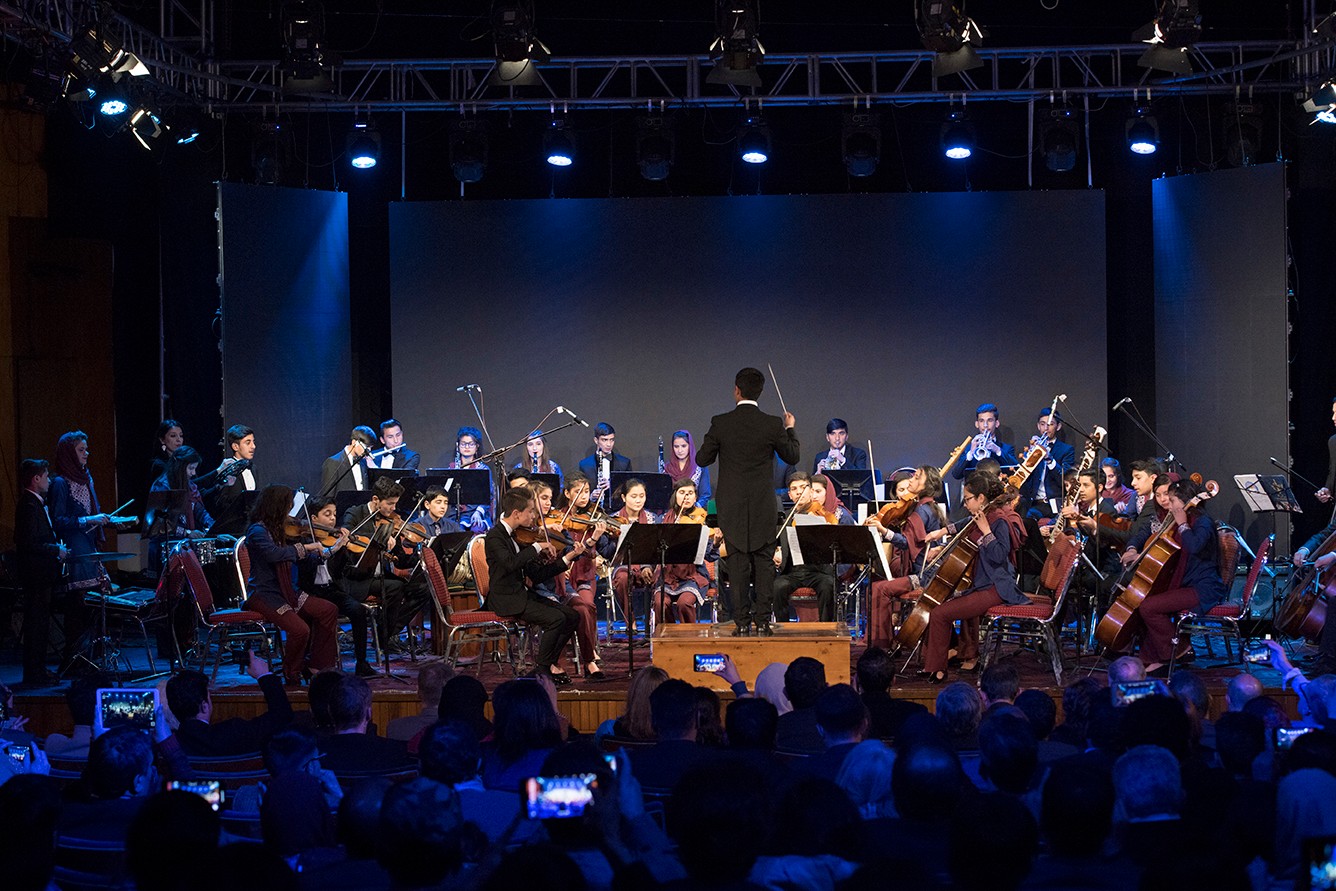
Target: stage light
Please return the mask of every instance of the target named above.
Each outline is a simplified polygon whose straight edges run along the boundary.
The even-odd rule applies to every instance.
[[[707,78],[707,83],[760,88],[762,82],[756,67],[766,52],[758,37],[759,21],[759,0],[715,0],[715,37],[709,48],[710,56],[716,63]]]
[[[981,45],[986,33],[964,12],[964,0],[917,0],[915,7],[916,23],[923,46],[936,54],[933,61],[932,76],[936,78],[980,67],[984,64],[974,48]]]
[[[149,140],[155,140],[161,136],[165,129],[160,115],[147,107],[139,106],[131,115],[126,126],[141,146],[146,150],[152,150]]]
[[[636,158],[640,174],[645,180],[655,182],[666,180],[670,174],[671,168],[675,160],[675,132],[662,115],[644,115],[637,120]]]
[[[1314,122],[1336,124],[1336,80],[1328,80],[1309,96],[1302,106],[1303,110],[1315,114]]]
[[[112,117],[121,115],[128,111],[129,107],[127,102],[119,97],[111,96],[103,99],[99,105],[99,110],[101,114]]]
[[[946,120],[942,125],[940,141],[943,152],[948,159],[963,160],[970,158],[975,147],[975,133],[973,125],[968,121],[964,111],[953,110],[948,112]]]
[[[1133,33],[1133,39],[1150,45],[1137,62],[1142,67],[1183,75],[1191,74],[1193,69],[1187,51],[1202,34],[1199,0],[1161,0],[1154,19]]]
[[[490,12],[496,64],[488,79],[491,84],[506,86],[528,86],[542,83],[534,63],[550,59],[550,51],[534,34],[535,13],[533,0],[493,0]]]
[[[1051,109],[1047,120],[1040,124],[1040,148],[1044,156],[1047,169],[1051,171],[1061,173],[1073,170],[1077,161],[1079,141],[1079,131],[1073,110],[1065,107]]]
[[[1153,154],[1157,151],[1159,143],[1159,131],[1157,119],[1147,109],[1143,107],[1137,109],[1133,116],[1128,118],[1125,125],[1125,132],[1129,150],[1136,154],[1145,155]]]
[[[115,82],[119,82],[124,76],[141,77],[149,75],[149,69],[135,54],[124,49],[120,41],[110,34],[106,25],[99,23],[88,28],[72,40],[70,46],[70,69],[91,83],[99,75],[108,75]]]
[[[367,119],[357,119],[345,142],[350,165],[356,169],[363,170],[374,168],[378,163],[381,147],[381,136]]]
[[[738,146],[739,156],[745,163],[757,165],[767,163],[771,149],[771,143],[769,129],[759,115],[749,115],[744,121],[738,137]]]
[[[320,0],[289,0],[282,5],[282,36],[285,49],[283,89],[290,92],[324,92],[332,89],[332,82],[324,70],[324,50],[322,45],[325,31],[324,10]]]
[[[452,172],[457,180],[463,183],[475,183],[481,181],[485,172],[489,155],[489,142],[486,131],[485,122],[474,119],[465,118],[452,122],[449,144],[450,162]]]
[[[566,121],[562,118],[553,117],[550,121],[544,137],[544,157],[549,165],[562,168],[571,166],[575,159],[574,141],[571,134],[566,127]]]
[[[843,115],[842,136],[842,156],[848,175],[856,177],[866,177],[874,174],[879,164],[881,147],[881,133],[878,114],[868,113],[852,113]]]

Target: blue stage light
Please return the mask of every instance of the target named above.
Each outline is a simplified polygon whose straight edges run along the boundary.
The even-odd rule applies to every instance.
[[[111,116],[117,116],[125,113],[128,109],[128,105],[123,99],[112,97],[103,100],[99,107],[100,112],[104,115]]]

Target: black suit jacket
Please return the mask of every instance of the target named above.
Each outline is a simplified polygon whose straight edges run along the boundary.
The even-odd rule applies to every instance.
[[[389,469],[411,469],[415,471],[419,471],[421,460],[420,454],[404,446],[397,452],[391,455],[392,460]]]
[[[863,470],[868,469],[868,456],[865,450],[847,442],[844,449],[845,463],[841,469],[848,470]],[[830,451],[829,447],[816,453],[813,460],[813,473],[819,472],[818,466],[822,459],[826,458]]]
[[[518,550],[503,522],[498,521],[486,534],[484,544],[491,588],[485,599],[485,608],[504,616],[519,615],[530,599],[539,599],[531,590],[530,583],[538,584],[554,577],[567,569],[563,560],[555,560],[549,563],[537,563],[538,551],[531,545],[519,546]]]
[[[598,469],[595,458],[595,453],[591,453],[579,462],[578,468],[590,481],[591,488],[597,485]],[[630,459],[614,451],[611,460],[611,471],[632,471]]]
[[[54,584],[60,578],[59,542],[40,497],[31,491],[25,490],[20,493],[15,510],[15,523],[16,567],[21,581],[24,585],[43,586]]]
[[[1063,479],[1064,475],[1075,467],[1077,459],[1076,450],[1072,445],[1056,440],[1051,446],[1048,458],[1026,481],[1021,488],[1021,493],[1024,497],[1032,499],[1036,497],[1041,476],[1044,480],[1047,499],[1057,499],[1060,506],[1064,498]]]
[[[354,473],[350,468],[351,464],[344,449],[325,459],[322,464],[320,492],[331,499],[337,492],[348,491],[365,491],[368,478],[366,465],[362,465],[362,488],[358,490]]]
[[[268,739],[276,732],[288,726],[293,721],[293,712],[280,677],[271,673],[261,677],[258,682],[266,702],[266,712],[253,719],[234,718],[216,723],[209,723],[193,718],[183,718],[176,734],[185,752],[193,757],[225,757],[262,751]]]
[[[319,739],[321,754],[321,766],[337,774],[405,770],[414,766],[415,762],[407,753],[406,743],[364,733],[322,735]]]
[[[247,526],[247,502],[244,496],[247,491],[241,472],[232,476],[232,484],[219,487],[214,492],[214,508],[212,512],[215,521],[208,532],[212,535],[227,534],[239,537],[245,534]],[[261,488],[257,479],[257,490]],[[254,465],[250,469],[254,475]]]
[[[696,454],[697,465],[706,467],[718,459],[719,465],[715,495],[719,524],[729,549],[736,553],[757,551],[773,544],[778,521],[773,482],[773,457],[777,456],[787,464],[797,464],[800,456],[799,443],[793,430],[785,427],[781,418],[762,412],[755,404],[739,404],[730,412],[715,416]]]

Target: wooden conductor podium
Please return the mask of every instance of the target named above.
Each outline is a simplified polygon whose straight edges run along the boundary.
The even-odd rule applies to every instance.
[[[694,671],[694,654],[729,654],[749,689],[754,689],[757,676],[762,669],[773,662],[788,663],[800,656],[808,656],[824,663],[827,681],[832,684],[850,682],[851,640],[847,630],[832,622],[782,622],[772,625],[774,636],[731,637],[732,624],[665,624],[658,626],[652,639],[652,664],[663,669],[672,677],[721,691],[729,690],[727,684],[714,673]]]

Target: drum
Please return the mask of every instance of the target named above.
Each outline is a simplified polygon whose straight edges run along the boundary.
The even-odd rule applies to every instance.
[[[201,565],[208,565],[213,563],[217,560],[218,540],[215,538],[202,538],[200,539],[193,539],[192,544]]]

